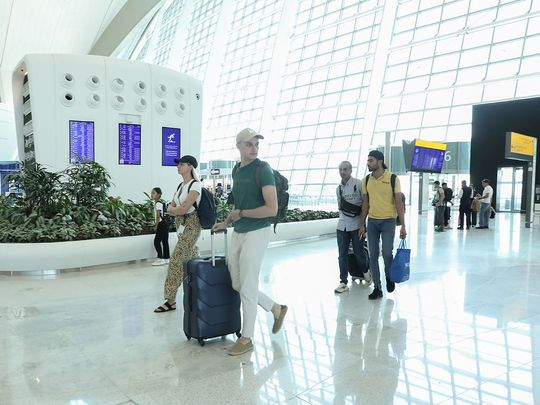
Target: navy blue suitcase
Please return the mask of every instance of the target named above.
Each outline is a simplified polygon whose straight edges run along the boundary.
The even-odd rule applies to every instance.
[[[239,337],[241,328],[240,303],[239,293],[232,288],[231,280],[227,265],[226,256],[215,256],[214,249],[214,232],[211,232],[211,239],[212,253],[211,257],[201,257],[192,259],[186,262],[186,278],[183,285],[184,296],[183,300],[184,312],[183,327],[187,339],[196,338],[201,346],[204,346],[204,340],[234,333]],[[227,252],[227,235],[225,229],[225,252]]]

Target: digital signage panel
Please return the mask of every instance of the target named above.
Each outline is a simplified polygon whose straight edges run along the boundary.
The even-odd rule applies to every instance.
[[[94,153],[94,122],[88,121],[81,121],[69,120],[69,140],[70,146],[69,159],[70,163],[90,162],[94,162],[95,158]]]
[[[119,123],[119,164],[124,165],[141,165],[141,125],[137,124]]]
[[[181,134],[180,128],[162,127],[162,166],[175,166],[177,165],[174,161],[175,158],[180,158]]]
[[[438,149],[433,149],[420,146],[415,146],[412,159],[411,168],[412,171],[424,172],[441,173],[444,162],[445,151]]]

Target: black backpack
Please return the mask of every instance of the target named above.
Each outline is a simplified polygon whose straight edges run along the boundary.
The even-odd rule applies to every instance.
[[[197,205],[196,200],[193,205],[198,215],[200,224],[202,229],[211,229],[216,222],[217,216],[216,212],[216,208],[213,196],[201,183],[201,199],[199,205]],[[187,193],[189,194],[191,188],[195,180],[190,183],[188,187]]]
[[[453,197],[453,190],[447,187],[444,191],[445,197],[445,202],[451,202]]]
[[[170,226],[174,224],[175,220],[174,217],[168,214],[167,213],[170,203],[167,203],[165,200],[161,199],[158,201],[163,204],[163,209],[160,215],[162,221],[170,228]]]
[[[274,225],[274,234],[278,222],[284,222],[287,216],[289,199],[289,195],[287,191],[289,187],[287,178],[282,175],[279,171],[272,169],[274,176],[277,197],[278,209],[277,215],[270,220]],[[270,165],[266,162],[260,161],[256,169],[256,177],[257,185],[261,188],[260,177],[260,170],[262,165]],[[231,192],[227,201],[228,204],[234,204],[234,200],[232,192]],[[232,176],[234,176],[237,170],[240,165],[240,161],[233,167]]]
[[[391,176],[391,181],[390,181],[392,189],[392,193],[394,196],[395,192],[395,188],[396,180],[397,175],[392,173]],[[406,199],[402,191],[401,193],[401,198],[403,203],[404,209],[404,213],[405,211],[405,205]],[[367,187],[370,176],[371,175],[367,175],[366,178],[366,184],[365,182],[366,190],[366,194],[367,192]],[[399,214],[396,218],[396,223],[397,225],[401,225],[399,218]]]

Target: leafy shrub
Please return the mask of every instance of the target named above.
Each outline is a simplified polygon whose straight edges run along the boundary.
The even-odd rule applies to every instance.
[[[332,212],[317,210],[309,210],[303,211],[297,208],[293,209],[288,210],[286,219],[282,222],[297,222],[311,220],[338,218],[339,216],[339,212]],[[216,199],[217,221],[220,222],[224,221],[232,210],[233,206],[221,200]]]
[[[96,163],[84,163],[71,166],[62,172],[52,173],[39,164],[21,166],[21,171],[9,176],[8,181],[14,181],[24,189],[24,196],[15,199],[0,197],[0,243],[15,243],[64,241],[147,234],[153,232],[153,203],[149,200],[143,203],[123,202],[120,198],[106,197],[110,186],[110,177],[105,168]]]
[[[89,207],[105,200],[109,189],[111,185],[110,181],[111,177],[104,167],[93,161],[88,163],[78,164],[69,166],[63,173],[65,177],[70,180],[63,184],[63,189],[68,197],[75,205]]]
[[[124,202],[119,197],[107,197],[110,186],[110,177],[105,168],[97,163],[82,163],[68,167],[65,171],[55,173],[49,172],[41,164],[21,165],[21,172],[8,176],[8,181],[15,181],[24,191],[24,196],[17,198],[0,196],[0,243],[30,243],[80,240],[147,234],[154,233],[154,205],[146,193],[147,199],[144,203],[136,203],[132,201]],[[294,222],[339,217],[337,212],[290,209],[285,222]],[[218,222],[224,221],[233,208],[224,201],[216,199],[217,218]]]

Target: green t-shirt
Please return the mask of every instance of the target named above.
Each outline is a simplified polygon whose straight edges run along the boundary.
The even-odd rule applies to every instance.
[[[264,164],[260,165],[261,160],[256,159],[244,167],[239,166],[236,170],[233,176],[233,186],[232,191],[235,204],[235,208],[244,210],[257,208],[265,204],[262,192],[262,187],[270,185],[275,187],[275,181],[273,171],[268,164]],[[244,233],[260,229],[271,225],[271,218],[249,218],[243,217],[233,224],[234,230],[239,233]],[[259,165],[260,167],[259,177],[260,185],[257,183],[256,172]]]

